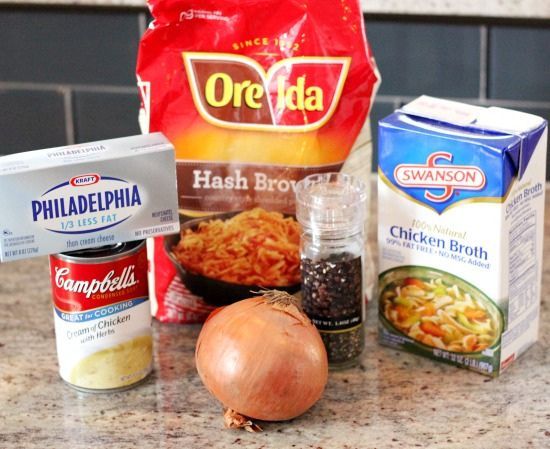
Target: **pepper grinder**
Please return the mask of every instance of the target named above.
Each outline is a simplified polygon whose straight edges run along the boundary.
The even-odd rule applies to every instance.
[[[335,370],[356,365],[364,347],[365,296],[364,263],[365,246],[364,227],[366,208],[366,187],[364,183],[351,175],[339,173],[322,173],[308,176],[296,184],[296,204],[297,218],[302,228],[300,249],[301,255],[302,307],[319,331],[326,348],[330,367]]]

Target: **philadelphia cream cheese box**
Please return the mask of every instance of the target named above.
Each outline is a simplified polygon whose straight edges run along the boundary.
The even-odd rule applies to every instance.
[[[496,377],[537,340],[540,305],[547,136],[547,122],[540,117],[501,108],[472,106],[429,97],[421,97],[379,122],[379,226],[379,339],[381,343]]]
[[[174,148],[161,133],[149,134],[15,154],[0,158],[0,261],[7,261],[48,254],[71,251],[179,232]]]

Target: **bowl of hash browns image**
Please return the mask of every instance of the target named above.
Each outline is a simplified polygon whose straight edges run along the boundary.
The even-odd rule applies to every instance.
[[[182,222],[180,234],[165,237],[165,249],[176,268],[184,285],[194,294],[201,297],[210,305],[221,306],[253,296],[253,292],[257,292],[263,289],[276,289],[294,293],[300,289],[300,257],[299,252],[300,228],[294,217],[277,212],[272,212],[259,208],[249,210],[218,214]]]

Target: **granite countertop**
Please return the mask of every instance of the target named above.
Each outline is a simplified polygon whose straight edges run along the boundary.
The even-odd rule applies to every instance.
[[[50,297],[47,258],[37,258],[0,265],[0,448],[54,449],[147,449],[261,448],[268,449],[312,448],[316,449],[391,448],[480,448],[513,449],[550,447],[550,263],[544,266],[540,341],[497,380],[412,355],[381,347],[376,342],[376,306],[371,303],[368,309],[366,349],[359,367],[331,374],[326,392],[320,402],[303,416],[290,422],[266,424],[262,434],[223,429],[220,407],[201,384],[194,367],[194,343],[201,327],[155,324],[155,371],[146,383],[125,392],[89,395],[78,393],[63,383],[58,376]],[[546,194],[545,261],[550,259],[550,185]]]
[[[419,15],[483,17],[492,17],[526,19],[550,19],[550,2],[546,0],[463,0],[459,1],[451,0],[426,0],[422,1],[412,0],[360,0],[364,12],[370,14],[399,15]],[[147,0],[0,0],[0,4],[29,5],[91,6],[100,7],[117,7],[144,8]]]

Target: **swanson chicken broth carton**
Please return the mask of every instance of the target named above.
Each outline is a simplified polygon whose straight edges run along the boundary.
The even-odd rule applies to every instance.
[[[421,97],[379,122],[379,147],[379,338],[381,343],[496,377],[537,340],[540,303],[547,134],[547,123],[541,117],[499,108],[483,108],[427,97]]]

